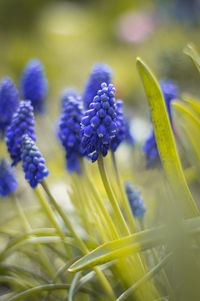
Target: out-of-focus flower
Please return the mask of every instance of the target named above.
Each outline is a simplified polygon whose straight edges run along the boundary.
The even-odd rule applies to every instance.
[[[123,101],[119,99],[117,101],[116,99],[117,114],[117,118],[118,130],[116,135],[112,140],[111,145],[111,149],[112,151],[116,151],[119,145],[124,141],[130,144],[133,144],[134,142],[133,138],[130,132],[130,129],[128,120],[125,119],[123,109]]]
[[[147,138],[143,146],[143,151],[145,155],[146,163],[146,167],[148,168],[152,168],[157,166],[157,162],[160,166],[161,161],[160,160],[159,152],[158,151],[155,137],[153,128],[152,126],[150,133]],[[172,81],[168,80],[164,80],[160,81],[160,87],[163,94],[167,110],[172,127],[173,128],[171,112],[171,101],[179,96],[179,89],[176,84]]]
[[[144,205],[143,200],[141,197],[141,192],[135,188],[134,187],[129,181],[126,181],[125,184],[125,188],[127,197],[133,214],[136,217],[143,219],[146,211],[146,206]]]
[[[18,92],[14,84],[10,78],[8,77],[4,77],[1,82],[0,93],[0,136],[4,138],[6,128],[10,123],[13,113],[16,112],[19,103]]]
[[[5,197],[12,193],[16,190],[18,184],[14,170],[10,165],[8,161],[4,158],[3,157],[0,161],[0,195],[3,197]]]
[[[68,102],[70,97],[72,97],[77,98],[78,96],[78,92],[75,88],[71,87],[72,88],[67,88],[62,91],[61,98],[61,102],[62,108],[66,102]]]
[[[79,163],[79,157],[83,156],[83,151],[81,146],[81,142],[80,133],[81,127],[80,123],[83,116],[82,108],[80,98],[71,94],[71,96],[68,95],[65,99],[62,109],[62,113],[60,118],[58,136],[66,152],[67,167],[68,171],[72,172],[76,171],[76,172],[80,173],[81,171]]]
[[[97,63],[93,65],[91,72],[87,81],[83,95],[83,99],[84,107],[86,110],[88,109],[90,104],[93,100],[93,99],[97,94],[98,90],[101,89],[101,84],[105,82],[106,84],[110,84],[112,79],[112,75],[113,73],[111,69],[107,64],[103,63]]]
[[[37,59],[31,59],[24,68],[21,79],[21,85],[22,95],[24,99],[30,100],[34,108],[35,113],[43,113],[45,110],[45,101],[47,96],[48,82],[45,75],[44,68],[41,62]]]
[[[115,98],[115,87],[111,84],[107,85],[106,83],[101,83],[101,89],[97,93],[89,107],[89,110],[86,111],[81,121],[82,127],[81,134],[82,132],[82,145],[86,153],[92,160],[94,163],[97,159],[100,152],[105,157],[111,145],[112,140],[116,137],[118,129],[117,118],[117,108]]]
[[[35,125],[34,119],[33,108],[30,101],[21,101],[19,107],[17,111],[13,116],[10,125],[7,127],[6,132],[6,142],[8,151],[10,154],[11,159],[13,160],[12,165],[13,166],[17,164],[21,159],[21,150],[22,136],[26,134],[28,134],[34,141],[36,140],[35,136],[34,123]]]
[[[21,153],[22,165],[25,175],[25,178],[29,183],[32,188],[35,188],[43,179],[49,175],[49,171],[47,167],[45,165],[45,160],[42,156],[37,146],[36,146],[34,141],[27,135],[27,134],[23,136],[22,143]]]

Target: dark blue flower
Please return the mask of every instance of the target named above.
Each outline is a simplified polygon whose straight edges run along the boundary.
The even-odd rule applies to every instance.
[[[78,97],[78,93],[76,89],[72,87],[68,88],[67,88],[62,91],[61,98],[61,102],[62,108],[67,101],[68,103],[69,98],[72,97],[76,98]]]
[[[58,136],[66,152],[67,167],[68,171],[73,172],[75,171],[80,173],[81,171],[79,163],[79,157],[83,155],[83,151],[81,146],[81,142],[80,133],[81,127],[80,123],[83,116],[82,108],[80,98],[76,96],[71,96],[66,97],[63,104],[62,113],[60,118]]]
[[[18,92],[14,84],[10,78],[8,77],[4,77],[1,82],[0,93],[0,136],[2,137],[4,136],[6,127],[9,125],[13,114],[17,109],[19,103]]]
[[[23,136],[22,142],[21,155],[23,171],[25,172],[25,178],[29,183],[32,188],[35,188],[43,179],[49,175],[49,171],[47,167],[45,165],[45,160],[42,156],[37,146],[36,146],[34,141],[27,134]]]
[[[35,113],[43,113],[45,110],[45,101],[46,99],[48,86],[48,82],[45,75],[44,68],[41,62],[37,59],[31,59],[27,64],[22,74],[21,81],[21,85],[22,95],[24,99],[30,100],[34,108]]]
[[[18,184],[16,178],[16,176],[14,170],[10,165],[8,161],[4,158],[3,157],[0,161],[0,195],[3,197],[5,197],[12,193],[16,190]]]
[[[134,142],[133,138],[130,132],[130,130],[129,123],[127,119],[125,119],[123,109],[123,101],[119,99],[117,101],[116,99],[117,113],[117,118],[118,130],[116,136],[112,139],[111,148],[112,151],[116,151],[118,147],[121,143],[123,141],[125,141],[130,144],[133,144]]]
[[[153,168],[157,166],[158,164],[160,167],[161,162],[158,150],[154,133],[153,126],[143,146],[143,151],[145,155],[146,161],[146,167],[149,168]],[[163,94],[167,110],[171,124],[173,129],[172,119],[171,112],[171,101],[179,96],[179,89],[176,84],[172,81],[168,80],[163,80],[161,81],[160,82],[160,87]]]
[[[12,165],[13,166],[17,164],[21,159],[21,151],[22,135],[27,134],[35,141],[34,119],[33,108],[30,101],[21,101],[18,109],[16,113],[15,112],[12,118],[11,123],[7,128],[6,133],[6,142],[8,151],[10,154],[11,159],[13,160]]]
[[[106,156],[108,151],[111,146],[111,142],[116,136],[118,131],[117,114],[118,110],[115,101],[115,87],[111,84],[107,85],[106,83],[102,83],[101,88],[97,93],[90,105],[88,110],[85,113],[83,118],[81,122],[82,128],[81,132],[82,136],[82,146],[86,153],[92,160],[94,163],[98,157],[98,153],[100,153],[104,156]]]
[[[143,202],[143,200],[141,197],[141,192],[135,188],[134,187],[129,181],[126,181],[125,184],[125,188],[127,197],[133,214],[136,217],[143,219],[146,211],[146,207]]]
[[[104,82],[107,84],[111,84],[112,74],[113,73],[111,69],[107,64],[103,63],[97,63],[93,65],[93,66],[87,82],[85,88],[83,95],[83,99],[84,107],[86,110],[88,109],[90,104],[97,93],[97,91],[101,88],[101,84]]]

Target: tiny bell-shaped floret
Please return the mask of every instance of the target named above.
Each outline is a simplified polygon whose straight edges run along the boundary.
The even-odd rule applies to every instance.
[[[32,188],[35,188],[38,184],[39,183],[43,181],[44,177],[46,177],[49,175],[49,171],[47,167],[45,165],[45,160],[42,156],[37,146],[36,146],[34,141],[33,141],[27,134],[23,136],[22,143],[21,154],[22,164],[23,170],[25,174],[25,178],[29,183]]]
[[[131,209],[134,216],[139,218],[142,219],[143,219],[146,211],[146,207],[143,202],[143,199],[141,198],[141,194],[140,190],[138,190],[128,181],[125,182],[125,187],[126,193]]]
[[[14,84],[10,78],[8,77],[4,77],[1,82],[0,93],[0,133],[1,137],[4,137],[5,132],[6,128],[10,123],[13,113],[16,112],[19,103],[18,92]]]
[[[16,177],[14,170],[9,163],[5,158],[2,158],[0,161],[0,195],[3,197],[5,197],[12,193],[14,193],[18,185]]]
[[[116,137],[118,129],[117,118],[117,107],[115,101],[115,87],[111,84],[107,85],[106,83],[101,83],[101,89],[97,91],[97,95],[95,96],[88,109],[85,113],[83,118],[81,122],[82,128],[81,132],[82,138],[82,146],[86,153],[92,160],[94,163],[97,159],[100,152],[103,156],[106,156],[108,151],[111,146],[112,140]]]
[[[80,99],[78,96],[73,96],[72,94],[66,98],[62,108],[62,113],[60,117],[58,136],[66,152],[67,168],[69,172],[76,172],[80,173],[81,171],[79,163],[79,157],[83,156],[83,151],[81,146],[81,142],[80,133],[81,127],[80,123],[83,116],[82,107]]]
[[[24,99],[30,100],[34,108],[34,112],[37,113],[43,113],[45,110],[45,102],[47,95],[48,86],[48,82],[44,71],[44,68],[40,60],[36,59],[31,59],[27,64],[24,69],[22,73],[21,82],[21,87],[22,95]]]
[[[93,65],[93,66],[87,82],[85,88],[83,95],[83,99],[84,107],[86,110],[88,109],[90,104],[93,100],[98,91],[101,87],[101,85],[104,81],[107,85],[111,83],[113,73],[111,69],[107,64],[103,63],[97,63]]]
[[[33,108],[30,101],[21,101],[19,107],[17,111],[13,116],[10,124],[7,128],[6,133],[6,142],[8,151],[10,154],[11,159],[13,160],[12,165],[13,166],[17,164],[21,159],[21,147],[22,139],[23,135],[27,134],[35,141],[34,119]]]

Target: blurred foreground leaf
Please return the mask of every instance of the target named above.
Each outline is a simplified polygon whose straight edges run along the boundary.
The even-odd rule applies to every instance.
[[[190,58],[199,72],[200,72],[200,57],[194,45],[190,44],[188,44],[183,51],[189,58],[190,56]]]

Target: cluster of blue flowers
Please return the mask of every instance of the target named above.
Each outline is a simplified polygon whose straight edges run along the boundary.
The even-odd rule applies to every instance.
[[[101,83],[101,89],[97,93],[92,102],[90,103],[89,108],[85,113],[82,119],[81,123],[82,127],[81,131],[82,139],[82,146],[86,153],[92,160],[94,163],[97,159],[100,152],[105,157],[111,145],[112,140],[116,136],[118,131],[117,116],[117,108],[115,98],[115,87],[111,84],[107,85],[106,83]]]
[[[90,75],[86,84],[85,89],[83,95],[83,99],[84,107],[86,110],[88,109],[90,104],[93,100],[95,96],[96,96],[98,91],[101,87],[101,84],[105,82],[107,85],[111,83],[113,73],[111,69],[107,64],[103,63],[96,63],[92,68]]]
[[[150,133],[147,138],[143,146],[143,151],[145,155],[146,162],[146,166],[147,168],[151,168],[155,167],[159,164],[161,163],[155,137],[153,128],[152,126]],[[160,81],[160,87],[163,94],[167,110],[172,127],[173,128],[171,112],[171,101],[179,96],[179,90],[177,86],[173,81],[167,80],[162,80],[164,81]]]
[[[39,151],[38,147],[35,144],[35,143],[28,135],[24,135],[22,139],[21,156],[22,162],[22,166],[25,173],[25,178],[29,183],[32,188],[35,188],[38,184],[40,182],[46,177],[49,175],[49,170],[46,168],[44,159]]]
[[[135,189],[131,182],[127,181],[125,183],[125,188],[127,197],[133,214],[136,217],[143,219],[146,211],[146,207],[143,202],[143,198],[141,198],[141,194],[140,190]]]
[[[22,95],[23,99],[30,100],[34,108],[34,112],[37,113],[43,113],[45,110],[45,100],[47,95],[48,83],[44,72],[44,68],[40,61],[37,59],[31,59],[27,64],[22,74],[21,81],[21,87]]]
[[[14,84],[10,78],[6,77],[4,77],[1,82],[0,93],[0,135],[2,139],[4,137],[6,128],[10,123],[13,113],[16,112],[18,105],[19,101],[18,94],[19,94]]]
[[[12,164],[13,166],[17,164],[21,159],[21,149],[22,139],[23,135],[27,134],[34,140],[36,140],[35,136],[34,123],[35,125],[34,119],[33,108],[30,101],[21,101],[19,107],[17,111],[13,116],[11,123],[8,127],[6,133],[6,142],[8,150],[10,154],[11,159],[13,160]]]
[[[67,166],[68,171],[72,172],[75,171],[79,173],[81,172],[79,161],[79,157],[83,156],[83,151],[81,145],[80,131],[81,127],[80,123],[83,115],[80,98],[73,93],[70,95],[70,91],[66,91],[68,92],[65,96],[63,104],[62,113],[60,118],[58,136],[66,152]]]
[[[8,161],[4,158],[3,157],[0,161],[0,195],[3,197],[5,197],[9,195],[10,193],[14,193],[17,187],[18,182],[17,184],[16,176],[14,170],[10,165]]]
[[[124,116],[123,105],[123,101],[119,99],[117,101],[116,99],[117,115],[117,119],[118,131],[116,136],[112,139],[111,145],[111,149],[114,153],[115,152],[122,141],[126,141],[128,143],[132,145],[134,144],[134,140],[130,132],[130,129],[128,121],[126,120]]]

